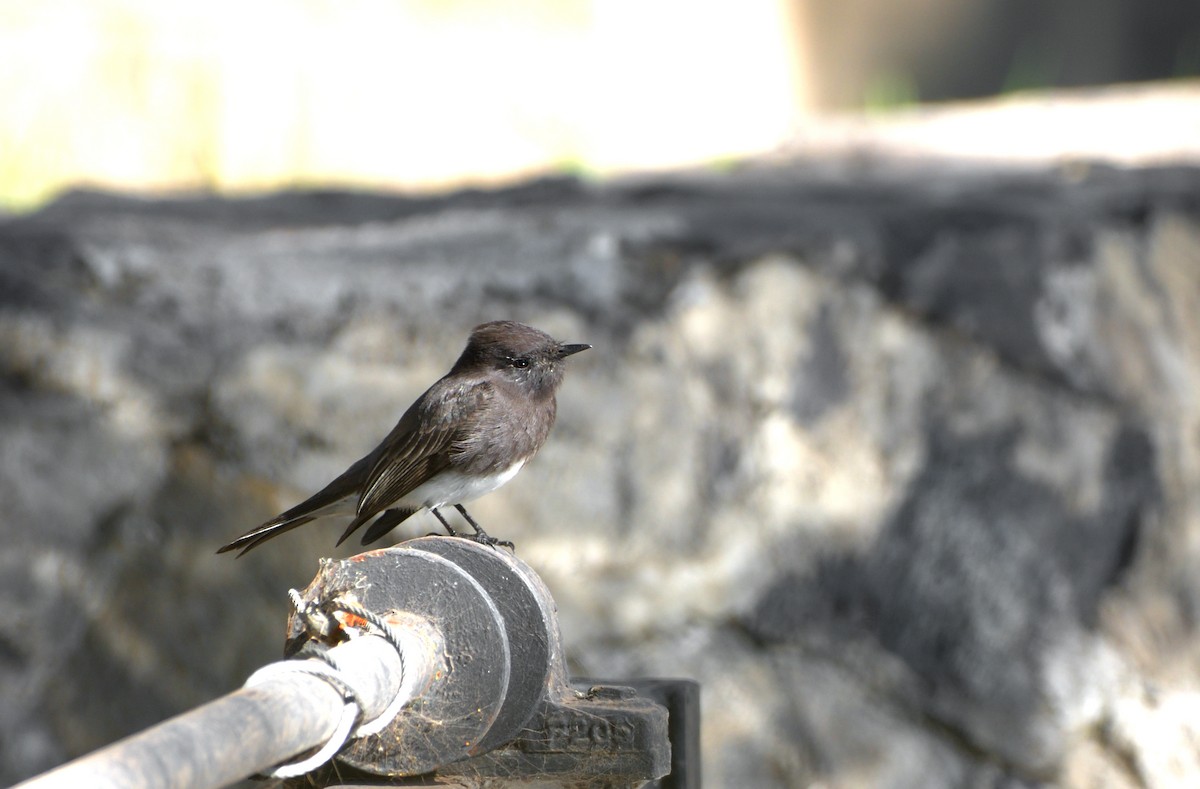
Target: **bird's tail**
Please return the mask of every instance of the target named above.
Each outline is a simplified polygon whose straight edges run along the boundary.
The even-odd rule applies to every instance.
[[[354,513],[359,491],[369,467],[368,457],[357,462],[323,489],[303,502],[244,534],[218,549],[217,554],[237,550],[240,556],[263,542],[314,520],[331,515]]]
[[[320,516],[304,515],[285,520],[283,514],[246,533],[218,549],[216,553],[223,553],[239,549],[238,557],[263,542],[314,520]]]

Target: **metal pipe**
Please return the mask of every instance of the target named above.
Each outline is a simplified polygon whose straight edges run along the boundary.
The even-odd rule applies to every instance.
[[[263,771],[294,756],[325,744],[338,728],[347,703],[342,692],[320,677],[298,671],[280,670],[246,688],[234,692],[18,785],[22,789],[74,789],[85,786],[96,789],[216,789]],[[378,635],[358,637],[330,649],[339,671],[357,692],[365,720],[384,711],[400,689],[403,659],[392,645]],[[303,661],[282,661],[273,667]]]

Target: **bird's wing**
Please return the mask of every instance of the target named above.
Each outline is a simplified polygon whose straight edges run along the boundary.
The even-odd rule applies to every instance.
[[[361,541],[363,545],[368,545],[381,537],[394,528],[400,523],[415,513],[418,509],[412,508],[393,508],[387,510],[372,522],[363,535]],[[339,546],[349,535],[349,532],[342,535],[338,542]]]
[[[344,535],[389,507],[426,481],[449,466],[453,448],[464,433],[469,431],[480,414],[486,410],[495,396],[494,387],[485,380],[465,384],[436,384],[412,406],[377,450],[378,454],[363,486],[355,520]]]
[[[217,553],[240,549],[240,555],[265,541],[341,508],[342,501],[358,495],[356,515],[339,540],[339,544],[363,524],[449,465],[451,450],[465,427],[469,427],[492,400],[494,392],[491,384],[482,381],[463,385],[446,384],[442,379],[414,402],[380,445],[313,496],[220,548]],[[393,526],[416,510],[397,508],[389,518]]]

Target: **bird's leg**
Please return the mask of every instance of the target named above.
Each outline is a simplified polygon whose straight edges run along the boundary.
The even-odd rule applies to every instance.
[[[430,511],[438,520],[442,524],[449,536],[454,537],[461,536],[453,529],[436,508],[431,508]]]
[[[506,547],[511,549],[515,548],[514,544],[510,541],[504,540],[498,540],[488,535],[472,518],[461,504],[454,504],[455,507],[476,532],[469,538],[481,544],[493,547],[498,546]]]

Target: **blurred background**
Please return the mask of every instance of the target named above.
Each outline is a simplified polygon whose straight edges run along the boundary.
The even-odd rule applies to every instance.
[[[27,209],[63,189],[85,184],[126,189],[257,190],[318,184],[410,189],[490,183],[549,172],[600,175],[627,170],[721,163],[786,144],[828,114],[878,111],[1024,91],[1200,76],[1200,9],[1190,0],[965,0],[754,1],[737,4],[675,0],[593,2],[544,0],[389,2],[374,0],[186,4],[143,0],[50,1],[0,4],[0,206]],[[1195,124],[1183,130],[1157,129],[1155,135],[1195,133]]]
[[[0,611],[0,784],[20,780],[229,691],[281,651],[288,587],[305,587],[322,556],[352,556],[360,545],[333,546],[337,526],[301,528],[235,561],[214,549],[317,489],[376,444],[408,404],[450,366],[475,323],[514,318],[595,349],[571,359],[550,443],[516,480],[471,507],[492,535],[512,540],[556,596],[571,673],[595,677],[688,676],[702,683],[705,784],[720,787],[1174,787],[1200,784],[1200,130],[1200,6],[1193,0],[556,1],[0,2]],[[427,515],[394,532],[398,540],[438,528]]]

